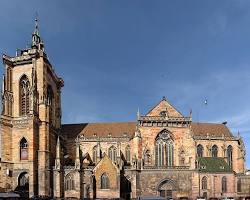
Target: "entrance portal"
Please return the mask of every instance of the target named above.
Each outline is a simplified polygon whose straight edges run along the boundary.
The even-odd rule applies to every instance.
[[[161,197],[170,198],[174,197],[173,196],[173,191],[175,191],[175,186],[173,181],[171,180],[166,180],[162,181],[159,185],[158,190],[160,194]]]
[[[23,172],[19,175],[18,180],[18,187],[16,189],[17,192],[20,193],[21,197],[28,198],[29,194],[29,177],[27,172]]]

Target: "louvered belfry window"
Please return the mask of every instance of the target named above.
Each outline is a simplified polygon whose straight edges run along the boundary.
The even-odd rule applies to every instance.
[[[28,79],[26,75],[23,75],[21,79],[20,80],[20,115],[23,116],[28,114],[29,112],[29,102],[30,88],[30,84]]]

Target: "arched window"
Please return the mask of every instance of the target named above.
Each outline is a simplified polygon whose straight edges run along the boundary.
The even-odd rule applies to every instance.
[[[217,145],[213,145],[212,148],[212,157],[218,157],[218,149]]]
[[[93,163],[95,163],[96,165],[97,161],[97,145],[93,147]]]
[[[203,157],[203,150],[204,150],[202,145],[200,143],[197,147],[197,156],[199,157]]]
[[[101,176],[101,189],[109,189],[110,187],[109,179],[106,173],[103,173]]]
[[[22,138],[19,145],[20,147],[20,160],[28,160],[28,143],[26,139],[24,138]]]
[[[227,148],[227,159],[229,167],[232,168],[232,155],[233,149],[231,145],[230,144]]]
[[[68,174],[65,179],[65,190],[75,190],[75,185],[74,176],[72,174]]]
[[[222,177],[222,193],[228,192],[227,191],[227,179],[224,175],[224,177]]]
[[[113,146],[112,145],[109,149],[108,153],[109,155],[109,157],[112,161],[113,162],[115,163],[117,159],[117,149]]]
[[[150,165],[151,159],[150,150],[147,149],[144,154],[144,165]]]
[[[21,79],[20,80],[19,88],[20,94],[20,115],[22,115],[23,116],[28,114],[29,112],[29,102],[30,88],[30,84],[28,79],[26,75],[23,75]]]
[[[204,189],[207,189],[207,177],[204,176],[202,179],[202,187],[200,188]]]
[[[127,163],[128,162],[130,162],[130,158],[131,160],[130,155],[130,146],[128,145],[125,150],[125,155]]]
[[[155,164],[158,166],[165,166],[163,165],[169,166],[173,166],[173,153],[174,149],[173,146],[173,142],[168,131],[167,133],[167,130],[164,130],[157,136],[156,140],[155,151]]]

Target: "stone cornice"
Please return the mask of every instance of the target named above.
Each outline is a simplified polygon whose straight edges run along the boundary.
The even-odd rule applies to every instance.
[[[237,141],[241,138],[237,137],[233,137],[235,136],[230,137],[226,137],[222,135],[223,136],[212,136],[208,135],[210,136],[193,136],[193,139],[196,140],[223,140],[228,141],[228,140],[233,141]]]
[[[76,141],[76,142],[80,141],[78,142],[128,142],[133,138],[125,137],[87,137],[81,136],[77,138]]]
[[[141,116],[139,117],[138,118],[138,122],[139,126],[146,127],[178,127],[178,128],[182,127],[184,128],[189,127],[192,121],[192,118],[190,117],[172,117],[164,116],[166,117],[160,116]]]

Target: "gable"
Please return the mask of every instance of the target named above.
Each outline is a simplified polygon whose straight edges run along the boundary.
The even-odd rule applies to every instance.
[[[104,156],[102,159],[96,166],[93,170],[96,179],[97,187],[98,188],[100,188],[101,182],[101,176],[105,173],[106,173],[109,179],[110,184],[110,188],[112,189],[116,189],[118,187],[117,183],[118,179],[118,175],[119,171],[115,164],[113,164],[113,163],[110,159],[105,153]]]
[[[166,112],[166,116],[171,117],[183,117],[183,115],[167,101],[165,97],[163,97],[163,99],[152,109],[148,112],[146,116],[162,116],[163,112]]]

